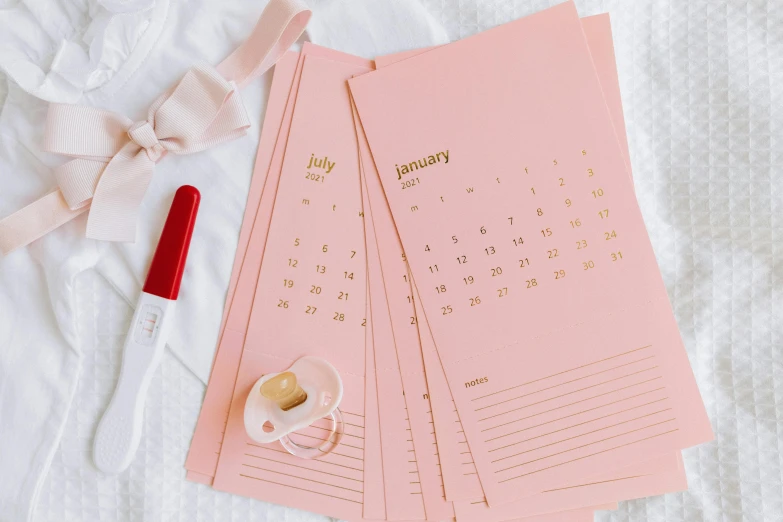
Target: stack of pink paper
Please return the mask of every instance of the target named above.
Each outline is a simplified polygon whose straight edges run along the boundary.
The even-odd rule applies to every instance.
[[[189,478],[226,491],[347,520],[494,522],[525,519],[534,522],[585,521],[619,501],[683,490],[687,487],[680,451],[713,438],[635,197],[608,15],[579,19],[572,1],[446,46],[366,60],[308,44],[276,66],[214,367],[186,466]],[[289,455],[280,444],[256,444],[246,434],[242,412],[251,386],[263,374],[284,370],[304,354],[326,358],[339,370],[344,386],[342,410],[347,430],[337,450],[308,461]],[[322,439],[328,431],[325,420],[291,436],[305,445]]]

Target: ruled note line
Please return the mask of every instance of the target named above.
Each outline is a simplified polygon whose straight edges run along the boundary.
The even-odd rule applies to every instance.
[[[518,407],[486,417],[478,419],[478,422],[481,422],[517,411],[554,400],[581,392],[590,389],[614,382],[658,368],[658,366],[654,366],[649,368],[615,378],[582,388],[536,402]]]
[[[616,404],[658,391],[659,391],[665,388],[660,388],[648,391],[629,397],[621,399],[605,404],[600,405],[592,408],[568,415],[549,421],[538,424],[485,440],[484,442],[489,442],[503,438],[549,424],[575,416]],[[667,400],[669,396],[618,412],[617,414],[626,412],[634,409],[639,408]],[[606,416],[616,415],[613,413]]]
[[[313,461],[322,463],[354,470],[363,472],[363,468],[357,468],[340,464],[322,459],[318,459]],[[248,445],[262,449],[286,455],[291,455],[287,451],[283,451],[274,449],[273,448],[256,445],[251,443],[247,443]]]
[[[678,431],[678,428],[675,429],[631,442],[618,446],[604,450],[568,461],[517,476],[502,480],[501,483],[510,481],[544,471],[580,460],[611,451],[649,440],[658,437],[666,435]]]
[[[624,410],[599,417],[563,428],[525,439],[503,446],[489,450],[488,452],[494,452],[543,437],[584,425],[600,420],[615,416],[626,412],[638,409],[647,405],[642,405]],[[629,422],[634,420],[666,411],[672,410],[672,408],[667,408],[650,414],[635,418],[624,422]]]
[[[364,437],[344,432],[342,436],[346,436],[364,440]],[[334,431],[330,428],[326,428],[315,425],[311,425],[310,427],[327,431],[331,432]]]
[[[559,488],[548,490],[546,490],[542,493],[547,493],[552,492],[583,487],[621,481],[647,477],[652,475],[640,475],[627,477],[623,477],[614,479],[610,479],[602,481],[594,482]]]
[[[349,488],[329,483],[307,478],[305,477],[282,472],[259,467],[243,463],[240,465],[247,467],[258,470],[290,477],[293,478],[306,481],[324,485],[357,493],[363,493],[363,491]]]
[[[297,436],[306,437],[313,439],[320,440],[325,443],[329,441],[329,439],[325,439],[311,435],[306,434],[301,432],[295,432],[291,434],[290,433],[289,437]],[[363,451],[363,447],[351,445],[341,441],[340,446],[348,447]]]
[[[277,482],[248,475],[241,474],[239,475],[243,477],[277,485],[303,491],[320,495],[354,503],[359,504],[363,504],[363,502],[337,496],[319,492],[286,484]]]
[[[574,368],[556,373],[545,377],[540,378],[517,385],[501,390],[484,395],[471,399],[471,401],[476,401],[494,395],[508,391],[554,377],[561,375],[610,360],[646,349],[651,348],[653,345],[648,345],[619,354]]]
[[[600,397],[613,394],[623,390],[627,389],[660,379],[662,378],[660,376],[655,378],[637,383],[617,389],[602,393],[588,398],[582,399],[566,405],[556,407],[546,411],[534,414],[507,422],[481,430],[481,432],[485,432],[494,429],[507,425],[522,421],[530,418],[542,415],[577,404],[591,400]],[[666,387],[661,387],[660,389],[650,391],[656,391],[664,389]]]
[[[494,463],[528,453],[564,442],[602,431],[648,417],[670,410],[671,408],[670,408],[656,412],[631,419],[627,420],[591,431],[567,438],[535,448],[510,455],[491,461],[491,463]],[[670,421],[675,419],[668,419]]]
[[[648,357],[620,365],[604,370],[568,381],[544,388],[492,404],[475,409],[476,412],[526,397],[572,383],[592,377],[641,362],[654,358],[655,356],[653,355]]]
[[[327,454],[348,458],[356,460],[363,461],[363,457],[358,457],[352,456],[342,453],[335,451],[329,451],[323,450],[319,448],[314,448],[322,453]],[[291,435],[301,435],[303,434],[298,433],[297,433]],[[362,447],[357,449],[359,449],[363,451]],[[324,442],[328,442],[325,439]]]
[[[634,479],[647,477],[652,475],[638,475],[636,476],[624,477],[613,479],[609,479],[602,481],[580,484],[572,486],[569,486],[547,490],[546,490],[541,493],[549,493],[571,489],[579,488],[602,484]],[[469,503],[472,505],[482,504],[487,505],[484,499],[479,501],[473,501]]]
[[[596,441],[564,450],[562,451],[521,463],[505,468],[500,469],[495,471],[495,473],[499,473],[536,462],[572,451],[610,440],[646,429],[677,420],[674,418],[670,418],[670,419],[646,426],[615,435]]]
[[[245,453],[245,455],[250,457],[280,464],[289,467],[294,467],[323,474],[336,477],[358,482],[362,483],[364,479],[358,479],[324,471],[312,468],[301,466],[295,465],[290,463],[282,462],[277,460],[259,456],[248,453]]]

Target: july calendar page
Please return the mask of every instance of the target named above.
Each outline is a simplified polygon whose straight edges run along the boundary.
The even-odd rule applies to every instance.
[[[367,71],[370,64],[338,62],[314,56],[304,56],[300,82],[262,264],[260,271],[226,431],[214,483],[214,488],[323,513],[342,519],[359,520],[363,516],[365,385],[366,268],[358,153],[346,79]],[[329,360],[340,373],[345,393],[340,405],[345,427],[339,448],[323,457],[306,461],[290,454],[279,444],[257,444],[247,437],[244,422],[245,401],[254,382],[265,373],[284,371],[299,357],[313,355]],[[295,443],[308,446],[319,445],[330,433],[330,422],[323,419],[291,436]]]
[[[489,505],[509,502],[532,494],[710,440],[712,435],[631,185],[627,181],[627,170],[573,2],[543,12],[351,80],[350,86],[434,339]]]

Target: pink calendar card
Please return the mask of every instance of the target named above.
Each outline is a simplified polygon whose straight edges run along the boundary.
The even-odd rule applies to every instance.
[[[369,66],[341,63],[306,55],[304,63],[270,228],[231,406],[229,419],[214,483],[215,488],[349,520],[363,519],[363,505],[366,275],[357,146],[346,79],[369,70]],[[263,374],[287,368],[293,361],[304,355],[319,356],[328,360],[340,371],[345,391],[340,407],[345,417],[346,432],[338,449],[320,459],[306,460],[291,456],[278,444],[257,444],[247,438],[243,420],[244,405],[249,388]],[[323,426],[315,425],[293,437],[300,442],[317,440]]]
[[[276,64],[255,164],[233,270],[230,280],[221,332],[206,393],[185,465],[190,480],[211,484],[217,462],[241,349],[236,335],[229,334],[229,338],[223,341],[224,329],[231,311],[237,284],[241,284],[232,323],[232,332],[236,331],[236,318],[243,318],[244,322],[238,330],[240,334],[244,333],[252,299],[252,288],[255,284],[262,255],[266,228],[262,225],[254,229],[254,223],[264,221],[264,215],[270,215],[279,176],[279,168],[273,168],[273,154],[278,142],[285,142],[287,130],[283,128],[284,114],[289,103],[293,108],[294,81],[300,53],[289,52]],[[251,240],[253,229],[255,233]]]
[[[368,277],[367,287],[365,319],[367,317],[365,332],[365,398],[364,441],[363,494],[363,515],[366,520],[387,520],[383,459],[380,434],[380,420],[379,416],[373,338],[373,326],[371,320],[369,279]]]
[[[534,502],[528,502],[521,507],[514,503],[506,505],[504,509],[487,510],[484,497],[467,443],[425,320],[419,327],[425,330],[422,346],[424,361],[430,361],[427,373],[429,384],[428,395],[432,404],[432,415],[429,422],[435,421],[435,433],[438,443],[443,482],[448,500],[463,500],[456,505],[463,518],[477,518],[481,520],[508,518],[509,513],[530,513],[583,501],[563,493],[546,495]],[[626,162],[630,164],[616,68],[609,16],[604,14],[583,19],[582,24],[621,146]],[[663,460],[665,464],[661,473],[651,473],[649,465],[639,466],[625,474],[624,483],[605,486],[598,496],[602,498],[631,498],[679,490],[687,486],[679,455]],[[380,68],[425,51],[421,50],[376,58],[376,66]],[[394,266],[393,260],[396,255],[401,258],[401,246],[392,242],[384,242],[391,249],[383,259]],[[412,295],[405,281],[399,281],[403,293],[398,299],[411,303]],[[407,264],[399,259],[398,278],[406,278]],[[398,330],[409,330],[407,317],[397,322]],[[369,156],[365,140],[360,135],[360,152]],[[444,401],[431,400],[439,392],[449,398]],[[389,237],[397,235],[392,225],[389,230]],[[409,307],[401,307],[403,314],[410,313]],[[394,277],[387,278],[387,284],[394,285]],[[402,346],[411,346],[418,343],[409,341],[409,345],[402,342]],[[611,482],[617,482],[618,476],[610,476]],[[364,160],[374,169],[371,158]],[[414,380],[409,376],[418,372],[407,373],[409,380]],[[387,271],[394,271],[393,267],[387,267]],[[412,316],[411,322],[418,320]]]
[[[397,354],[399,365],[396,376],[403,381],[407,406],[403,414],[391,418],[397,421],[396,426],[390,423],[393,433],[406,429],[409,443],[414,443],[408,454],[416,456],[412,459],[403,455],[400,462],[392,464],[404,469],[405,462],[417,464],[408,473],[417,480],[418,491],[409,492],[404,488],[409,478],[391,485],[409,494],[423,495],[426,519],[434,521],[452,519],[454,515],[454,504],[446,500],[440,463],[442,454],[435,437],[431,405],[418,337],[416,312],[413,308],[414,301],[407,273],[407,265],[388,209],[383,198],[383,193],[360,125],[357,129],[359,139],[363,172],[365,163],[370,165],[369,190],[364,184],[365,194],[373,193],[376,197],[376,204],[387,217],[375,220],[369,198],[365,197],[364,209],[370,296],[380,296],[386,317],[380,316],[378,308],[371,316],[373,325],[390,322],[393,329],[387,333],[393,344],[390,348]],[[595,492],[597,488],[583,493],[575,502],[568,493],[549,494],[543,503],[537,497],[529,507],[523,502],[515,502],[488,511],[479,486],[482,502],[468,503],[460,520],[514,520],[518,517],[532,516],[593,505],[595,502],[585,502],[584,498]],[[470,451],[461,451],[460,455],[451,458],[470,459]],[[616,504],[607,504],[589,509],[616,509]],[[396,390],[378,387],[379,396]],[[596,498],[616,498],[602,491]],[[394,301],[408,306],[390,305]]]
[[[413,390],[402,383],[408,369],[399,354],[397,344],[412,340],[400,338],[393,329],[390,314],[392,296],[388,295],[385,288],[368,190],[363,176],[364,219],[368,280],[370,288],[371,320],[374,333],[375,355],[377,378],[377,394],[379,406],[388,520],[444,520],[454,517],[453,507],[446,501],[440,477],[437,446],[435,442],[426,390]],[[365,140],[361,126],[357,125],[357,135],[360,143]],[[373,161],[362,153],[359,160],[363,171],[365,162]],[[412,401],[412,393],[424,400]],[[418,344],[411,344],[412,348],[418,352]],[[378,183],[377,176],[369,182]]]
[[[421,292],[421,299],[489,505],[500,504],[616,470],[711,439],[712,435],[627,174],[627,170],[574,5],[570,2],[354,79],[349,82],[414,277]],[[549,420],[572,433],[547,435],[534,425]],[[596,406],[605,414],[584,425],[572,424]]]
[[[408,381],[418,382],[425,381],[429,420],[433,428],[431,434],[438,449],[438,480],[443,487],[445,500],[485,500],[464,435],[445,377],[436,353],[433,362],[437,365],[437,371],[428,373],[425,378],[419,371],[408,374]],[[378,248],[386,251],[384,268],[388,274],[385,280],[389,293],[402,292],[407,306],[395,308],[402,316],[395,323],[396,337],[400,338],[402,346],[409,343],[423,351],[423,343],[410,337],[413,331],[418,336],[418,321],[414,307],[412,287],[403,251],[394,226],[388,227],[390,219],[384,219],[389,209],[380,208],[379,226],[394,237],[396,241],[379,241]],[[393,54],[375,58],[376,68],[381,68],[433,49],[432,47]],[[380,182],[362,129],[359,142],[360,152],[369,166],[370,178],[373,185]],[[442,402],[443,408],[438,408],[439,403],[431,397],[439,391],[452,403]],[[422,355],[422,364],[426,367],[425,360],[428,355],[425,351]],[[422,384],[407,384],[417,387]],[[367,174],[363,168],[363,176]]]
[[[376,384],[376,392],[380,424],[387,520],[439,520],[425,513],[426,498],[423,493],[424,484],[411,433],[412,422],[409,418],[395,347],[395,340],[389,316],[389,309],[383,284],[374,230],[371,224],[372,215],[365,184],[362,178],[362,194],[370,309],[369,322],[372,326]],[[358,139],[363,139],[361,128],[356,127]],[[364,159],[360,156],[360,169]]]
[[[269,153],[266,128],[266,121],[272,122],[271,117],[283,111],[274,143],[268,162],[256,163],[254,177],[266,167],[268,172],[248,243],[234,293],[224,323],[225,330],[220,339],[207,391],[194,435],[186,464],[189,479],[207,484],[211,484],[217,464],[248,323],[275,199],[297,93],[302,64],[293,55],[283,58],[275,67],[275,78],[279,75],[283,78],[291,75],[288,89],[285,81],[274,82],[270,97],[262,140],[259,146],[258,158]],[[367,65],[367,60],[305,42],[301,54],[317,56],[343,62]]]
[[[414,443],[421,442],[416,451],[420,481],[429,520],[444,518],[453,515],[453,507],[445,499],[440,467],[450,461],[472,466],[472,458],[466,445],[460,448],[456,437],[446,437],[447,442],[453,441],[458,450],[446,454],[435,440],[430,402],[430,394],[424,372],[411,290],[405,257],[398,239],[361,127],[357,127],[364,176],[368,169],[371,174],[368,181],[380,207],[381,217],[373,219],[374,213],[366,210],[372,206],[365,203],[365,227],[368,239],[368,268],[373,295],[378,296],[385,293],[393,320],[393,338],[398,358],[408,406],[406,418],[410,417]],[[565,491],[540,495],[531,502],[525,501],[508,504],[490,510],[483,501],[483,493],[474,471],[463,473],[473,479],[472,493],[480,502],[464,502],[460,514],[460,520],[507,520],[514,517],[592,504],[585,499],[596,493],[596,498],[631,498],[621,496],[631,491],[627,485],[621,491],[607,483],[600,492],[596,486],[585,487],[580,495]],[[670,474],[647,472],[649,478],[638,480],[634,491],[658,492],[649,481],[664,482],[672,491],[674,482],[681,487],[684,483],[684,476],[678,469],[676,458],[672,458],[669,466],[658,466]],[[583,20],[586,30],[609,35],[607,48],[605,39],[599,42],[591,41],[596,47],[592,49],[593,53],[612,53],[608,15]],[[380,289],[373,285],[373,262],[382,264],[382,276],[385,283]],[[458,418],[448,414],[450,425],[444,428],[458,436],[461,430]],[[376,60],[378,67],[392,63],[397,56],[409,57],[411,52]],[[606,81],[616,81],[616,76],[602,69]],[[421,455],[429,456],[434,463],[424,467]],[[382,239],[374,245],[376,226]],[[377,246],[381,255],[376,258],[372,252],[373,246]],[[435,354],[435,363],[442,379],[442,370]],[[611,482],[615,482],[621,477],[613,476]],[[618,97],[613,105],[621,106]],[[379,317],[375,314],[372,322],[377,322]],[[434,446],[438,449],[434,454],[430,449]],[[417,403],[425,408],[416,408]]]
[[[369,271],[367,271],[366,287],[365,330],[365,388],[364,392],[365,402],[364,445],[363,508],[364,518],[374,520],[387,520],[386,495],[384,473],[383,453],[381,443],[381,429],[375,360],[374,330],[372,320],[370,285]],[[362,191],[362,218],[367,206],[363,180],[360,180]],[[356,131],[357,116],[352,104],[352,115]],[[359,157],[359,168],[361,172],[361,161]],[[365,253],[367,248],[365,234]]]
[[[443,510],[452,509],[450,501],[446,503],[435,459],[434,465],[424,466],[422,455],[430,456],[426,449],[435,446],[441,462],[456,459],[469,463],[472,457],[467,445],[454,444],[460,449],[448,455],[433,436],[430,404],[435,405],[434,399],[422,366],[422,348],[434,354],[430,343],[423,342],[420,350],[416,324],[418,320],[412,306],[413,296],[401,247],[376,173],[370,169],[367,181],[371,212],[365,214],[365,224],[369,231],[367,217],[371,218],[377,234],[377,244],[389,303],[399,303],[390,309],[403,382],[414,443],[421,442],[424,448],[416,446],[419,475],[427,506],[434,504]],[[480,484],[475,477],[473,497],[479,495],[479,500],[454,502],[459,520],[490,522],[548,513],[593,505],[597,503],[675,491],[686,488],[683,471],[678,467],[677,454],[672,454],[642,467],[638,466],[629,472],[615,473],[588,483],[572,483],[567,487],[532,496],[522,500],[488,508],[483,500]],[[360,134],[360,147],[363,165],[372,165],[372,160]],[[453,425],[446,428],[451,433],[459,434],[459,418],[451,418]],[[425,321],[418,325],[424,332],[430,333]],[[385,290],[374,288],[371,293],[376,296]],[[416,408],[416,403],[421,399],[426,408]],[[368,251],[368,263],[372,264],[373,256]],[[446,388],[447,400],[451,403],[450,394]],[[440,369],[440,363],[436,360],[434,364]],[[428,490],[425,486],[428,482],[432,487]]]

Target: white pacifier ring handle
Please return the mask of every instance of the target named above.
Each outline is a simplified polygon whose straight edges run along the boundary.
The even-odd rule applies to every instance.
[[[323,443],[317,446],[313,446],[303,445],[293,441],[288,434],[278,439],[282,446],[291,454],[298,457],[306,459],[314,459],[322,457],[332,452],[339,444],[343,436],[345,427],[342,414],[337,407],[327,418],[331,419],[331,427],[329,435]]]

